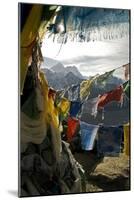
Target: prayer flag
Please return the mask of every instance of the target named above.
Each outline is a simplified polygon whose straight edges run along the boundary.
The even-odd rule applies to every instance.
[[[70,116],[75,117],[76,117],[79,112],[80,112],[82,105],[82,104],[83,103],[79,102],[73,101],[75,102],[71,102],[70,109]]]
[[[114,70],[107,72],[101,75],[97,78],[97,83],[100,84],[104,84],[105,85],[107,80],[112,76],[115,70],[114,68]]]
[[[99,128],[98,132],[98,136],[97,145],[98,153],[99,155],[110,156],[118,156],[121,151],[121,144],[122,140],[123,130],[121,127],[103,127],[103,126]]]
[[[83,100],[87,99],[90,93],[90,90],[93,83],[96,78],[96,76],[94,77],[89,80],[85,80],[81,82],[80,87],[80,99]]]
[[[65,117],[66,119],[66,117],[68,114],[70,107],[70,101],[67,99],[63,97],[62,96],[60,103],[58,105],[60,115],[60,119],[63,120]]]
[[[78,127],[80,122],[79,121],[79,120],[75,118],[69,117],[67,123],[68,127],[67,128],[67,138],[68,142],[70,142],[74,136],[76,132],[77,128]]]
[[[90,99],[84,102],[82,106],[82,115],[86,113],[88,113],[88,114],[93,116],[96,117],[97,113],[98,103],[99,99],[99,95],[98,97]]]
[[[31,10],[28,17],[26,22],[21,33],[20,42],[21,49],[20,66],[21,70],[20,79],[20,85],[21,93],[23,93],[23,90],[25,79],[27,72],[28,68],[28,64],[31,54],[32,56],[32,51],[34,44],[35,46],[36,39],[38,32],[38,31],[40,24],[41,14],[42,16],[43,5],[34,5]],[[35,14],[36,12],[36,16]]]
[[[123,84],[123,89],[125,94],[129,99],[130,97],[130,81],[127,81],[127,82]]]
[[[80,122],[81,137],[81,141],[82,149],[84,150],[88,150],[88,151],[93,149],[94,143],[97,133],[99,126],[95,125],[91,125],[84,122]]]
[[[122,86],[118,86],[117,88],[100,96],[98,103],[98,107],[101,108],[102,108],[107,104],[112,101],[122,102],[123,98],[123,87]]]
[[[124,130],[124,152],[128,157],[130,154],[130,127],[129,123],[127,124],[125,124],[123,128]]]

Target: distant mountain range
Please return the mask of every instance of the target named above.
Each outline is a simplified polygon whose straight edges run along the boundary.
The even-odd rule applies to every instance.
[[[64,65],[60,62],[56,60],[44,57],[44,64],[42,65],[42,69],[44,72],[47,78],[49,85],[54,88],[59,90],[65,88],[74,84],[80,83],[83,79],[85,79],[79,71],[76,66],[70,66],[64,67]]]
[[[57,90],[63,89],[73,84],[77,84],[81,82],[83,80],[88,78],[89,79],[92,77],[85,77],[81,74],[76,66],[70,66],[64,67],[64,66],[61,62],[51,58],[45,57],[44,60],[44,62],[42,66],[42,70],[43,70],[47,78],[49,85]],[[115,86],[123,83],[122,79],[119,78],[114,76],[111,76],[111,78],[109,78],[104,88],[104,86],[100,84],[94,85],[91,92],[91,96],[93,97],[99,95],[97,94],[102,94],[106,91],[108,91],[114,88],[115,88]]]
[[[53,72],[61,73],[65,76],[69,73],[71,72],[76,76],[81,79],[83,79],[83,76],[82,75],[79,71],[75,66],[69,66],[65,67],[62,65],[64,64],[58,63],[52,67],[51,70],[55,71]]]
[[[64,67],[64,66],[61,62],[54,59],[48,58],[49,57],[44,57],[44,62],[42,66],[44,68],[52,69],[50,70],[53,71],[57,73],[61,73],[65,75],[69,72],[71,72],[78,77],[82,79],[83,79],[83,77],[81,73],[79,71],[76,66],[70,66]]]
[[[66,88],[69,86],[73,85],[71,84],[76,84],[80,83],[83,79],[82,79],[77,76],[72,72],[71,71],[67,73],[61,72],[62,71],[58,72],[55,72],[50,69],[45,68],[41,69],[43,70],[47,78],[49,85],[55,89],[58,90]]]

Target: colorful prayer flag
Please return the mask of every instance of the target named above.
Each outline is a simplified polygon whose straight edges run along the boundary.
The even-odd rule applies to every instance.
[[[123,87],[122,86],[118,86],[117,88],[100,96],[98,103],[98,107],[101,108],[102,108],[107,104],[112,101],[122,102],[123,98]]]
[[[64,117],[65,119],[68,114],[70,107],[70,101],[67,99],[63,97],[62,96],[60,103],[58,105],[60,115],[61,121],[62,119],[63,121]]]
[[[84,102],[82,106],[82,115],[86,113],[88,113],[88,114],[93,116],[96,117],[97,113],[98,103],[99,99],[99,95],[98,97],[90,99]]]
[[[125,94],[129,99],[130,97],[130,81],[127,81],[127,82],[123,84],[123,89]]]
[[[73,101],[75,102],[71,102],[70,109],[70,116],[75,117],[76,117],[79,112],[80,112],[82,105],[82,103],[81,102]]]
[[[74,136],[76,132],[77,128],[79,125],[79,120],[75,118],[69,117],[67,123],[68,127],[67,128],[67,138],[68,142],[70,142]]]
[[[130,127],[129,122],[127,125],[126,123],[123,127],[124,133],[124,152],[128,157],[130,154]]]
[[[81,145],[83,150],[87,150],[88,151],[93,149],[94,143],[98,130],[99,126],[95,125],[91,125],[84,122],[80,122],[81,138]]]
[[[105,85],[107,80],[112,76],[115,70],[115,69],[108,72],[106,72],[98,77],[97,79],[97,83],[100,84],[104,84]]]
[[[103,127],[103,126],[99,128],[98,132],[98,136],[97,145],[98,153],[99,155],[110,156],[119,156],[119,154],[121,151],[121,146],[123,131],[122,127]]]
[[[80,87],[80,99],[83,100],[87,99],[88,95],[89,97],[91,87],[93,82],[96,78],[97,77],[94,77],[89,80],[85,80],[81,82]]]
[[[41,14],[42,16],[43,5],[34,5],[31,10],[28,17],[26,22],[21,33],[20,41],[21,51],[20,64],[21,70],[20,85],[21,93],[23,93],[23,89],[26,76],[28,68],[28,64],[31,54],[32,56],[32,51],[34,44],[35,46],[36,39],[38,32],[38,31],[40,24]],[[35,14],[36,12],[36,16]]]

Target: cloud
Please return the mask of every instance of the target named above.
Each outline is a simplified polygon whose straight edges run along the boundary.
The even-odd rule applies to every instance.
[[[127,38],[115,39],[117,40],[100,41],[85,43],[71,42],[64,45],[62,47],[60,51],[59,50],[61,46],[60,45],[56,43],[52,43],[49,41],[46,42],[44,46],[44,55],[57,60],[61,62],[66,66],[71,65],[75,65],[84,76],[94,75],[97,73],[103,73],[107,71],[111,70],[129,62],[129,37],[125,37]],[[57,57],[56,55],[58,51],[59,52]]]
[[[120,57],[120,56],[118,53],[117,55],[99,56],[83,56],[77,57],[67,60],[62,61],[63,64],[67,66],[69,65],[73,65],[77,66],[80,72],[84,75],[94,75],[98,73],[100,73],[100,74],[118,67],[129,62],[128,57],[129,59],[128,55],[123,56],[125,57]]]

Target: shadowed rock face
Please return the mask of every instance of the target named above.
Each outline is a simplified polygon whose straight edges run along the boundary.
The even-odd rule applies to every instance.
[[[113,191],[117,191],[130,190],[130,175],[129,162],[129,158],[122,154],[121,155],[120,157],[111,157],[99,158],[94,154],[89,152],[84,154],[82,153],[75,153],[74,155],[77,161],[83,166],[86,173],[87,181],[87,192],[98,192],[102,191],[104,192]]]

